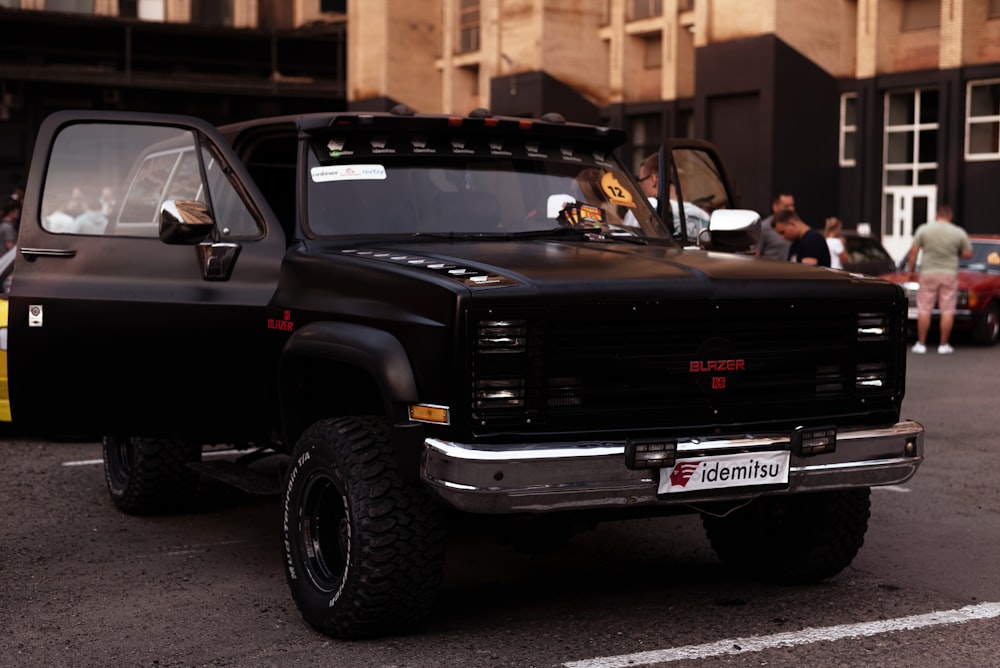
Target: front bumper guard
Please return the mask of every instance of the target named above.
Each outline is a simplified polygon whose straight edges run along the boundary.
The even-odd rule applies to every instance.
[[[915,421],[903,421],[890,427],[850,428],[838,431],[836,451],[810,456],[791,455],[788,485],[778,490],[724,489],[665,497],[657,495],[659,470],[631,470],[625,466],[625,443],[598,441],[505,445],[470,445],[429,438],[425,440],[420,476],[442,500],[458,509],[475,513],[497,514],[649,506],[683,505],[757,496],[897,484],[904,483],[912,477],[923,460],[923,427]],[[791,434],[680,440],[677,445],[677,458],[703,457],[738,452],[749,453],[791,449]]]

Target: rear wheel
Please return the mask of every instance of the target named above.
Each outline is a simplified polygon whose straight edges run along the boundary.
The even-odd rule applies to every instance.
[[[445,538],[444,521],[440,508],[423,488],[404,480],[397,469],[395,457],[387,437],[385,420],[372,418],[341,418],[320,421],[307,429],[296,446],[286,478],[283,507],[283,527],[286,576],[294,599],[305,620],[321,632],[340,638],[354,638],[386,634],[424,618],[437,599],[443,575]]]
[[[103,441],[105,476],[110,496],[117,507],[127,513],[140,515],[176,511],[189,504],[198,484],[198,474],[186,465],[201,459],[201,444],[179,440],[108,436]]]
[[[703,523],[713,548],[723,563],[736,572],[755,580],[779,584],[806,584],[834,576],[850,564],[863,544],[870,512],[870,492],[868,488],[855,489],[784,496],[762,497],[721,517],[707,514],[702,515]]]
[[[991,303],[986,308],[979,321],[977,322],[973,331],[973,338],[976,343],[987,345],[995,345],[1000,339],[1000,311],[996,303]]]

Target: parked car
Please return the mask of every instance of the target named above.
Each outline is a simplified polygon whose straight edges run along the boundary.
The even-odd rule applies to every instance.
[[[8,300],[14,260],[17,251],[15,247],[0,255],[0,423],[11,421],[11,416],[8,387],[7,359],[8,307]]]
[[[845,243],[845,249],[850,259],[843,269],[851,272],[876,276],[896,271],[896,264],[879,240],[873,237],[860,235],[855,232],[845,232],[843,236]]]
[[[973,257],[959,260],[959,293],[954,327],[956,331],[969,331],[975,342],[986,345],[995,345],[1000,338],[1000,235],[970,235],[973,251]],[[909,304],[908,315],[910,323],[915,326],[917,316],[916,299],[919,283],[911,278],[909,273],[897,270],[883,276],[899,284],[906,290]],[[939,311],[936,307],[932,314],[936,320],[939,316]]]

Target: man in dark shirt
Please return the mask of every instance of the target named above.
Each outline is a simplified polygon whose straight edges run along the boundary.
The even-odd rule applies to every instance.
[[[791,243],[787,260],[801,263],[827,267],[831,267],[831,260],[827,243],[824,235],[803,222],[795,212],[786,210],[778,212],[775,216],[773,222],[774,230],[786,240]]]

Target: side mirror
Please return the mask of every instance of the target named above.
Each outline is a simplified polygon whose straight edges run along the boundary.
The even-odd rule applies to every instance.
[[[161,206],[159,224],[159,237],[164,243],[172,245],[193,245],[201,242],[210,236],[215,227],[215,222],[212,218],[205,203],[192,200],[165,200]]]
[[[735,251],[747,251],[758,242],[761,234],[761,219],[758,213],[752,210],[732,209],[717,209],[711,213],[708,229],[709,242],[705,245],[708,250]]]

